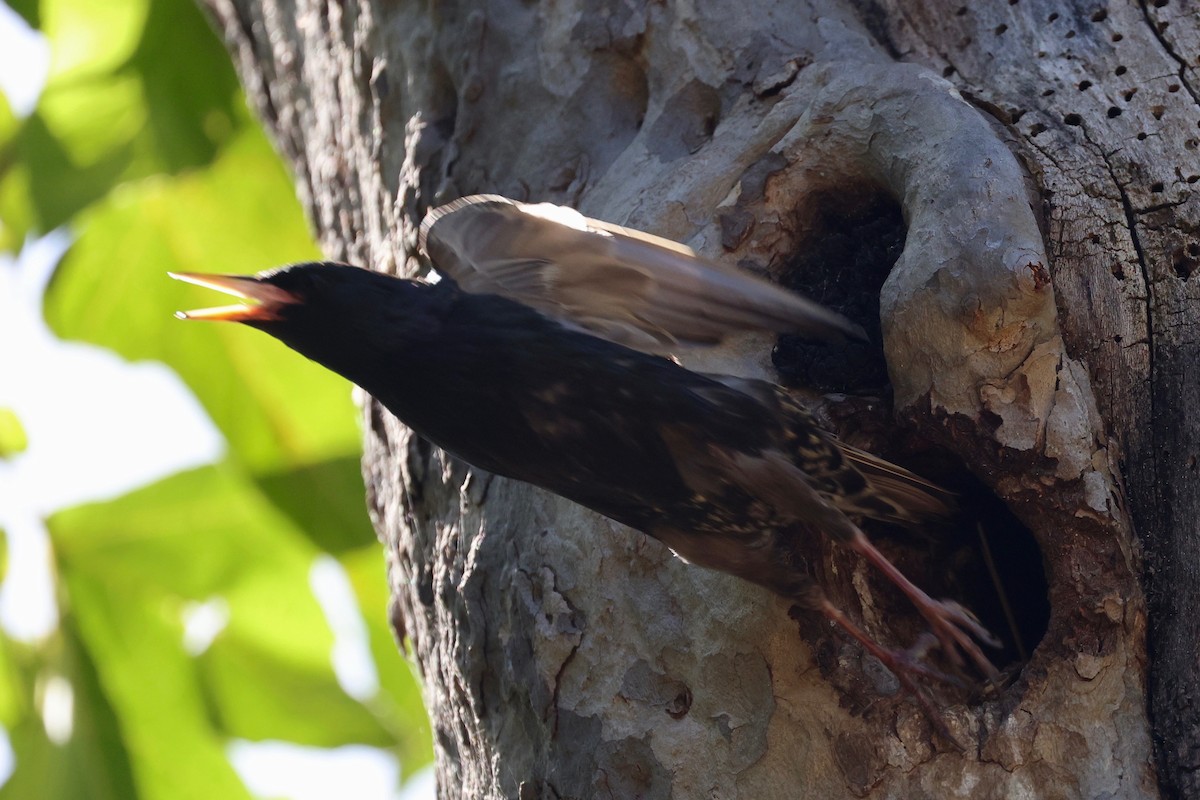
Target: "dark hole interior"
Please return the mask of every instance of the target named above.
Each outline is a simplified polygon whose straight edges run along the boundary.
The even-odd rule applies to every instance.
[[[908,575],[934,597],[951,597],[972,610],[1004,646],[987,654],[1000,669],[1022,665],[1046,632],[1050,610],[1043,558],[1032,534],[984,484],[967,470],[957,456],[923,441],[894,421],[891,410],[891,390],[882,349],[879,316],[879,291],[903,248],[906,229],[899,206],[889,198],[867,189],[818,198],[804,223],[812,235],[779,277],[783,284],[855,320],[866,329],[871,342],[836,345],[812,342],[796,336],[781,336],[771,356],[783,384],[822,392],[828,401],[824,411],[846,438],[959,494],[960,515],[941,529],[907,533],[886,525],[866,529]]]

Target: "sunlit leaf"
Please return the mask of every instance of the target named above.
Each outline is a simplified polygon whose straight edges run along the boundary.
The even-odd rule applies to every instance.
[[[0,153],[5,153],[7,144],[11,141],[19,127],[19,121],[14,112],[7,96],[0,90]],[[0,158],[0,170],[4,163],[8,161],[8,157]]]
[[[71,593],[83,635],[95,651],[106,653],[97,666],[106,678],[110,669],[145,675],[155,674],[151,663],[122,663],[126,637],[139,635],[137,626],[126,629],[123,615],[129,606],[133,625],[154,625],[166,632],[157,658],[186,665],[187,691],[206,712],[202,725],[212,733],[249,739],[279,738],[306,744],[386,743],[390,739],[370,712],[340,689],[332,669],[332,634],[307,582],[317,550],[234,469],[227,466],[200,469],[178,475],[118,500],[64,512],[50,519],[50,528],[68,585],[94,587],[105,594],[113,616],[99,619]],[[190,602],[220,598],[229,610],[228,624],[197,659],[189,656],[183,643],[184,610]],[[112,701],[123,721],[126,711],[151,701],[136,692],[136,681]],[[154,610],[152,614],[133,612],[132,607]]]
[[[6,96],[0,91],[0,252],[14,253],[19,250],[35,221],[35,214],[32,202],[32,189],[28,164],[20,160],[18,139],[23,129],[23,122],[17,119]]]
[[[14,659],[11,643],[6,643],[6,660],[12,668],[19,661],[24,663],[28,686],[38,681],[44,688],[52,679],[69,688],[73,699],[69,719],[70,737],[64,742],[54,742],[48,737],[41,709],[26,705],[18,718],[5,720],[16,763],[12,777],[0,790],[0,799],[53,798],[57,800],[123,800],[137,796],[130,759],[118,722],[100,684],[95,668],[73,625],[67,620],[54,640],[38,649],[18,645],[25,653]]]
[[[381,691],[371,706],[393,735],[404,775],[409,776],[433,761],[432,733],[423,703],[419,679],[412,664],[405,659],[389,624],[389,593],[382,550],[377,546],[368,546],[340,557],[340,562],[347,571],[364,616],[368,631],[370,649],[375,660]]]
[[[4,0],[6,5],[21,16],[32,28],[40,28],[40,0]]]
[[[386,625],[387,588],[381,553],[366,518],[358,465],[359,437],[348,385],[258,332],[237,326],[178,322],[173,310],[225,302],[221,297],[167,280],[165,271],[247,272],[318,256],[280,161],[246,110],[227,54],[192,0],[15,0],[9,5],[49,35],[53,70],[34,115],[17,121],[0,97],[0,250],[17,250],[27,234],[66,224],[81,237],[56,275],[46,302],[46,315],[59,335],[108,346],[127,358],[167,361],[191,385],[231,445],[230,461],[168,479],[119,500],[64,512],[49,521],[65,626],[45,651],[0,640],[0,717],[17,751],[18,768],[0,798],[242,798],[248,795],[224,755],[228,738],[275,738],[322,746],[358,742],[396,748],[408,775],[431,760],[431,739],[417,686]],[[309,586],[309,572],[319,551],[334,552],[347,567],[367,620],[382,689],[364,705],[345,695],[331,668],[332,635]],[[64,747],[49,742],[32,698],[34,682],[48,670],[55,670],[76,689],[75,734]],[[210,641],[185,640],[189,609],[212,602],[229,613]]]
[[[36,112],[24,121],[14,143],[17,161],[12,172],[5,175],[0,188],[0,198],[4,203],[0,210],[4,218],[28,219],[28,230],[43,232],[59,227],[110,190],[125,172],[132,161],[132,151],[127,148],[107,152],[103,158],[88,164],[74,163],[64,145],[49,129],[40,113]]]
[[[153,147],[157,159],[169,173],[210,163],[222,146],[243,129],[259,127],[250,119],[229,57],[194,0],[153,0],[143,37],[128,66],[139,75],[148,112],[146,147]]]
[[[31,672],[28,668],[30,661],[28,645],[13,641],[0,631],[0,724],[8,730],[20,723],[23,718],[31,713],[32,687]]]
[[[254,127],[245,109],[229,59],[195,4],[189,0],[124,0],[115,3],[90,0],[44,0],[40,13],[51,51],[51,73],[36,110],[9,138],[0,164],[0,215],[9,230],[1,231],[0,246],[14,251],[28,231],[44,232],[60,226],[124,182],[162,173],[170,174],[210,164],[222,145],[244,129]]]
[[[79,568],[79,562],[63,563],[66,588],[84,647],[93,658],[99,682],[116,718],[142,800],[204,800],[211,797],[248,798],[248,793],[225,756],[223,735],[211,723],[195,674],[195,666],[181,647],[181,627],[173,600],[135,582],[117,586],[107,574]]]
[[[382,559],[378,542],[368,517],[360,468],[360,456],[356,453],[346,457],[298,467],[287,472],[256,476],[259,487],[280,511],[288,515],[294,525],[305,532],[322,550],[336,555],[349,550],[356,550],[366,545]]]
[[[90,0],[40,0],[40,28],[50,41],[51,55],[50,83],[78,80],[88,75],[111,73],[129,60],[142,36],[151,0],[112,0],[105,2]]]
[[[176,309],[226,303],[222,296],[167,279],[167,270],[251,273],[279,263],[317,257],[300,216],[291,183],[261,133],[246,133],[208,171],[169,181],[148,181],[128,186],[86,218],[81,234],[52,283],[45,302],[48,321],[60,336],[103,344],[130,359],[158,359],[174,367],[190,385],[240,457],[257,472],[273,473],[331,458],[343,458],[359,451],[359,436],[348,383],[309,362],[258,331],[233,324],[182,322],[171,317]]]
[[[50,89],[44,93],[38,107],[38,114],[52,140],[61,146],[61,156],[69,164],[81,168],[93,167],[110,156],[125,150],[122,161],[131,162],[134,154],[130,144],[146,124],[147,109],[143,99],[139,75],[126,73]]]
[[[28,439],[24,428],[16,414],[11,408],[0,408],[0,459],[6,459],[24,451],[28,446]]]

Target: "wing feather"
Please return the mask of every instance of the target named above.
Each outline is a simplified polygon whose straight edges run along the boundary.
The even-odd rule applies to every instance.
[[[491,194],[464,198],[430,211],[421,227],[420,248],[436,269],[452,278],[467,292],[500,294],[606,338],[645,350],[661,352],[683,345],[712,345],[731,333],[750,330],[803,333],[827,339],[866,338],[860,326],[826,308],[763,279],[704,260],[688,247],[656,236],[584,217],[573,209],[549,204],[524,204]]]

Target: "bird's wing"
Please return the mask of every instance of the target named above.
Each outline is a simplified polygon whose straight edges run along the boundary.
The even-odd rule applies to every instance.
[[[755,330],[802,333],[826,339],[866,338],[860,326],[833,312],[765,280],[721,266],[672,241],[584,217],[573,209],[549,204],[524,204],[498,196],[480,195],[461,199],[430,211],[421,227],[420,248],[436,269],[452,278],[467,292],[501,294],[599,336],[646,351],[661,352],[683,345],[711,345],[733,332]]]

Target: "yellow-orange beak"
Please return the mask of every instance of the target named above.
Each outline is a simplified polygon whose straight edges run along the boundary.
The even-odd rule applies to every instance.
[[[175,312],[177,318],[188,320],[208,320],[245,322],[277,320],[281,318],[279,312],[281,307],[302,302],[296,295],[252,277],[194,273],[167,273],[172,278],[219,291],[249,301],[246,303],[195,310]]]

